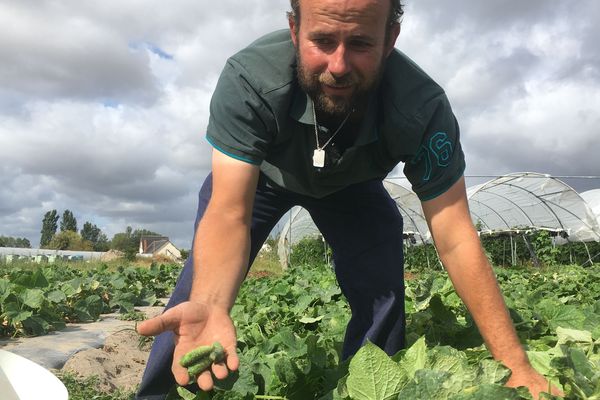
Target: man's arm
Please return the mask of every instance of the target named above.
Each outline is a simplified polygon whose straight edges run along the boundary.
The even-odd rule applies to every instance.
[[[169,330],[175,333],[175,346],[173,357],[172,371],[176,381],[181,385],[188,384],[189,377],[186,369],[179,365],[179,360],[184,354],[201,345],[209,345],[218,340],[222,344],[226,353],[225,363],[214,364],[211,369],[217,379],[223,379],[240,365],[237,354],[235,329],[229,313],[234,303],[248,266],[250,246],[250,228],[253,204],[259,173],[259,167],[236,160],[213,149],[212,168],[212,191],[211,198],[197,229],[193,246],[193,261],[194,273],[191,292],[189,301],[181,303],[162,314],[138,325],[138,332],[143,335],[156,335]],[[197,381],[202,390],[212,390],[213,380],[210,371],[206,370],[200,374]]]
[[[469,213],[464,178],[460,178],[448,191],[433,199],[422,203],[423,210],[441,260],[449,275],[457,292],[473,317],[488,348],[495,359],[500,361],[513,372],[507,386],[527,386],[536,400],[539,392],[548,390],[548,382],[532,368],[517,336],[491,266],[484,253]]]
[[[193,246],[194,277],[190,300],[199,302],[229,311],[233,305],[248,266],[250,247],[250,228],[253,204],[259,173],[259,167],[232,158],[213,149],[212,168],[212,192],[210,201],[199,224]]]

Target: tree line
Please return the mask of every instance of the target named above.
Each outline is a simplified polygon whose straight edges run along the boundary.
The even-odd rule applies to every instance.
[[[116,233],[111,240],[94,224],[88,221],[84,223],[82,228],[78,232],[78,225],[77,220],[73,213],[68,209],[63,212],[61,217],[56,209],[46,212],[43,218],[42,223],[40,242],[40,248],[62,250],[91,251],[99,251],[118,250],[123,252],[128,256],[133,256],[137,253],[139,246],[139,241],[142,236],[163,236],[159,234],[145,229],[134,229],[128,226],[124,232]]]
[[[7,236],[0,236],[0,247],[26,248],[31,248],[31,245],[30,241],[26,238],[18,238]]]

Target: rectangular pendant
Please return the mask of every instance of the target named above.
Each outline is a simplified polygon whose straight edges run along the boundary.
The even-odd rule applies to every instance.
[[[322,149],[315,149],[313,155],[313,166],[319,168],[324,167],[325,161],[325,151]]]

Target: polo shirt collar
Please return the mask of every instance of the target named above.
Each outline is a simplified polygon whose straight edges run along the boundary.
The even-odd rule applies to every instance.
[[[366,145],[377,140],[378,136],[378,126],[377,122],[378,106],[378,101],[377,90],[370,94],[367,109],[359,130],[354,146]],[[312,111],[312,100],[301,89],[297,88],[294,92],[289,114],[291,118],[303,124],[314,126],[314,119]]]

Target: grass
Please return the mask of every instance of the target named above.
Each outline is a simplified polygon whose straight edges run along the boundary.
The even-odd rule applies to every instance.
[[[279,258],[275,249],[269,250],[260,250],[251,267],[248,275],[250,277],[273,276],[271,275],[277,276],[281,275],[283,271]]]

